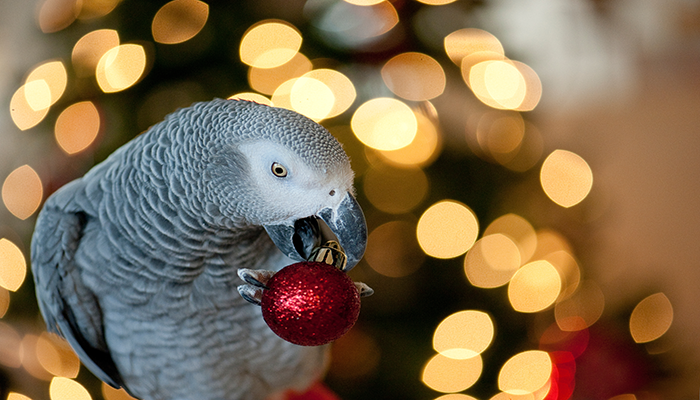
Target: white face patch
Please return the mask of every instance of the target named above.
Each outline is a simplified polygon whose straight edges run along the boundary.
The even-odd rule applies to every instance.
[[[324,168],[313,167],[298,155],[283,145],[264,140],[245,143],[239,146],[239,151],[247,158],[252,187],[263,201],[266,210],[263,214],[270,217],[265,223],[279,223],[292,221],[317,214],[323,208],[336,208],[343,198],[345,192],[352,191],[353,173],[349,165],[337,166],[328,166]]]

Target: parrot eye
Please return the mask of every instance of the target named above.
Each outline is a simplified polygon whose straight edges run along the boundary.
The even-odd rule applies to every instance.
[[[282,164],[275,162],[272,163],[271,169],[272,173],[276,176],[282,178],[287,176],[287,168],[282,165]]]

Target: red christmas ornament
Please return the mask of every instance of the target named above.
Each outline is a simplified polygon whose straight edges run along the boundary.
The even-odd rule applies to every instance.
[[[261,303],[263,318],[273,332],[282,338],[294,344],[305,346],[316,346],[326,344],[339,338],[351,328],[358,318],[360,307],[360,295],[354,283],[346,274],[336,267],[322,262],[307,261],[289,265],[273,275],[265,285]]]

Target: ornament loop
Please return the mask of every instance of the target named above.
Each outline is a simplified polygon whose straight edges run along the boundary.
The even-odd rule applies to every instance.
[[[334,266],[344,272],[347,265],[347,259],[343,250],[339,243],[333,240],[329,240],[319,247],[315,248],[311,253],[307,261],[320,262]]]

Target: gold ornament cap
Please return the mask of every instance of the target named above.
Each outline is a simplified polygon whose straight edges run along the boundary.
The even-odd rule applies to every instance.
[[[319,247],[315,248],[311,253],[308,259],[308,261],[325,263],[333,266],[345,272],[347,264],[347,258],[342,248],[337,241],[329,240]]]

